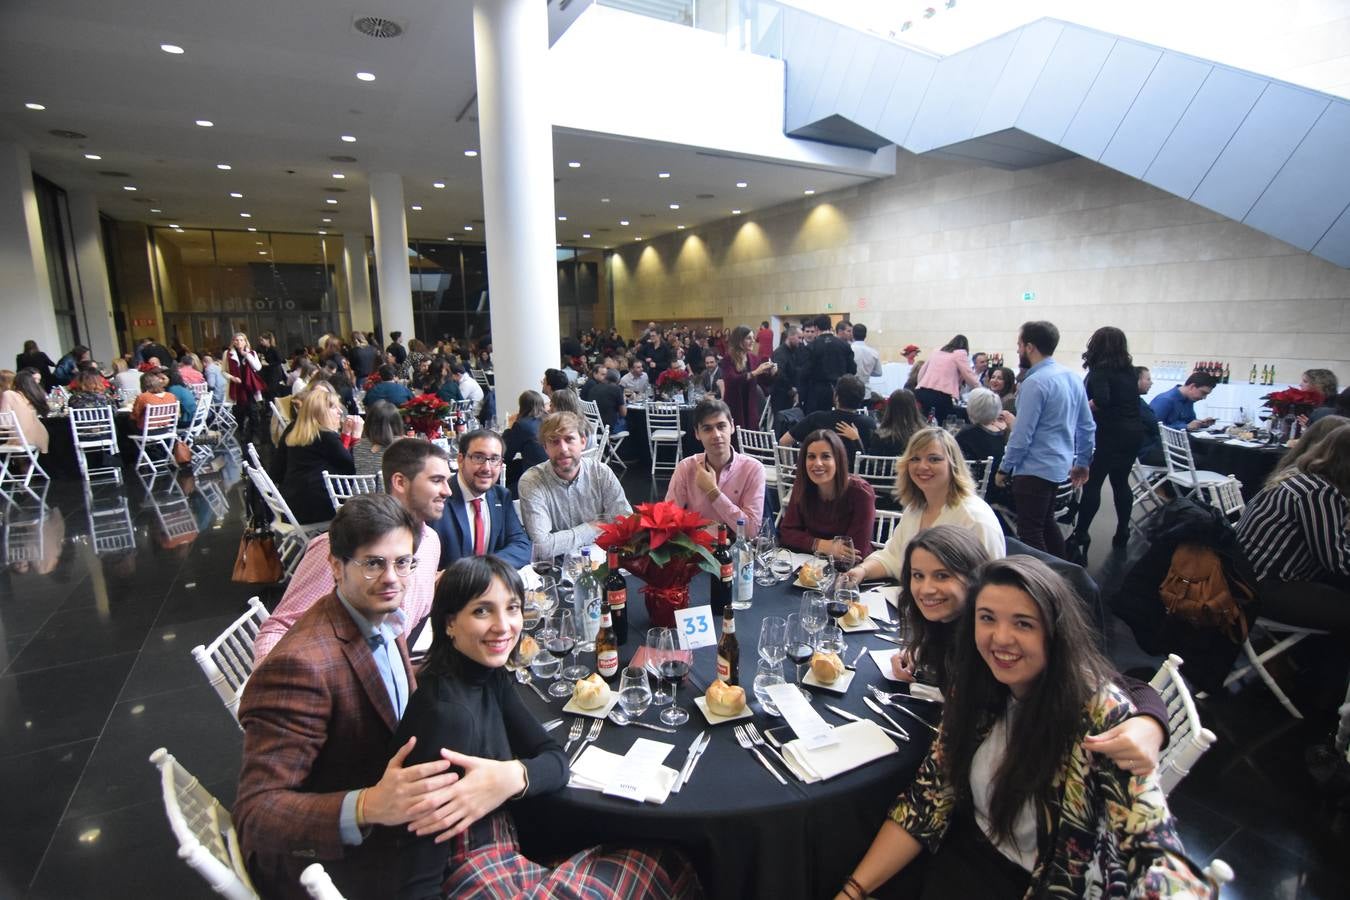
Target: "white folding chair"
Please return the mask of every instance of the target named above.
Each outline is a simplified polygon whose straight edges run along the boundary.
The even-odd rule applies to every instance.
[[[971,476],[975,483],[977,495],[983,500],[986,496],[994,472],[993,457],[989,456],[981,460],[965,460],[966,464]]]
[[[598,405],[595,401],[591,401],[579,399],[579,405],[582,411],[583,416],[592,421],[598,429],[601,423],[601,418]]]
[[[766,486],[773,487],[777,485],[777,471],[775,465],[775,449],[776,444],[771,431],[763,430],[737,429],[736,432],[741,452],[759,460],[765,469],[765,478]]]
[[[200,406],[205,402],[209,407],[213,397],[209,383],[202,382],[188,385],[189,389],[193,392],[196,402]]]
[[[455,410],[462,414],[466,423],[466,427],[470,430],[474,430],[479,426],[476,417],[476,410],[477,402],[471,399],[462,400],[454,401],[453,405]]]
[[[608,427],[597,421],[598,428],[593,432],[592,437],[587,447],[582,453],[582,457],[598,461],[602,461],[604,448],[608,441]]]
[[[620,455],[620,447],[628,436],[626,431],[615,433],[610,431],[604,447],[601,460],[607,465],[618,468],[626,473],[627,469],[626,463]]]
[[[1077,507],[1077,503],[1081,493],[1081,488],[1073,486],[1071,479],[1057,484],[1052,513],[1053,517],[1057,522],[1064,514]],[[1065,527],[1072,529],[1074,524],[1070,521]]]
[[[1161,696],[1167,708],[1169,741],[1160,758],[1158,766],[1158,779],[1164,794],[1168,793],[1188,774],[1195,763],[1217,740],[1212,731],[1202,727],[1193,698],[1179,671],[1183,661],[1177,654],[1171,654],[1149,683]]]
[[[247,465],[245,469],[249,477],[273,515],[272,529],[280,539],[277,549],[284,571],[284,577],[288,580],[301,558],[308,543],[312,538],[327,530],[329,522],[304,525],[300,524],[274,482],[265,470],[255,465]],[[251,444],[250,452],[256,456]]]
[[[1167,470],[1160,467],[1146,466],[1135,460],[1128,481],[1133,502],[1129,524],[1132,530],[1142,533],[1143,523],[1154,513],[1166,505],[1167,501],[1155,488],[1165,478]]]
[[[471,367],[469,370],[471,377],[482,387],[485,393],[491,387],[489,380],[485,372]]]
[[[208,390],[206,399],[199,397],[193,415],[186,428],[180,430],[180,439],[190,447],[192,452],[191,466],[194,473],[200,471],[203,466],[213,458],[214,452],[207,439],[207,426],[211,411]]]
[[[762,409],[758,424],[758,430],[767,432],[772,430],[771,427],[773,412],[770,403],[766,401],[762,405]]]
[[[654,479],[659,472],[672,474],[682,458],[683,442],[683,433],[680,421],[680,408],[678,404],[666,402],[653,402],[646,406],[648,440],[651,458],[651,474]],[[659,461],[659,449],[663,446],[674,446],[674,460],[668,463]]]
[[[898,463],[898,456],[882,456],[859,453],[854,458],[854,473],[870,484],[877,495],[890,495],[895,487]]]
[[[300,881],[312,900],[345,900],[344,896],[337,888],[321,863],[313,863],[302,871]]]
[[[269,618],[269,612],[256,595],[248,600],[248,609],[208,645],[196,645],[190,652],[229,712],[237,720],[239,703],[245,686],[253,668],[254,660],[253,646],[261,626]]]
[[[345,501],[358,494],[377,493],[380,489],[380,476],[372,474],[368,475],[333,475],[325,470],[321,473],[335,513],[339,510]]]
[[[122,485],[122,473],[118,458],[118,442],[113,411],[110,405],[103,405],[98,407],[69,409],[69,418],[76,459],[86,486],[90,485],[95,478],[111,477],[117,485]],[[95,452],[113,457],[111,465],[91,469],[87,455]]]
[[[1209,489],[1227,477],[1209,470],[1196,470],[1187,431],[1183,429],[1175,429],[1159,424],[1167,470],[1167,480],[1176,485],[1185,495],[1199,490],[1207,498]]]
[[[177,423],[179,412],[179,403],[175,400],[165,403],[146,405],[140,431],[129,436],[138,448],[137,472],[147,469],[153,474],[168,470],[174,464],[173,449],[178,438]],[[157,459],[150,454],[151,447],[158,447],[163,455]]]
[[[875,514],[872,541],[874,548],[881,548],[889,539],[894,529],[898,526],[902,516],[900,512],[889,510],[876,510]]]
[[[775,522],[780,522],[790,500],[792,488],[795,481],[798,456],[800,451],[799,447],[774,444],[776,483],[779,502],[779,508]]]
[[[283,430],[291,424],[291,419],[282,409],[275,399],[268,402],[274,421],[278,424],[273,428]]]
[[[1296,626],[1259,616],[1249,627],[1248,635],[1242,646],[1242,650],[1248,661],[1245,665],[1235,669],[1225,677],[1224,688],[1244,677],[1253,669],[1277,699],[1294,718],[1302,719],[1303,715],[1281,688],[1264,665],[1310,636],[1329,634],[1326,630]],[[1250,635],[1259,630],[1265,632],[1273,642],[1269,648],[1258,654],[1252,644]]]
[[[23,491],[38,499],[31,485],[34,477],[50,480],[39,463],[37,448],[28,441],[18,423],[17,414],[11,411],[0,412],[0,493],[12,501],[15,491]],[[21,473],[15,471],[14,464],[20,456],[27,461]]]
[[[251,884],[242,856],[230,813],[162,746],[150,755],[150,760],[160,771],[162,796],[169,824],[179,844],[178,855],[211,885],[212,889],[230,900],[257,900],[258,895]]]
[[[1245,501],[1241,492],[1241,483],[1234,476],[1230,476],[1205,491],[1210,504],[1221,511],[1230,522],[1237,520],[1245,508]]]
[[[233,414],[233,406],[227,395],[212,406],[212,422],[217,430],[223,435],[232,434],[238,430],[238,424]]]

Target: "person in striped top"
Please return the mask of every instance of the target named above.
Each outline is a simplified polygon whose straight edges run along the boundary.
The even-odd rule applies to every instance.
[[[1247,505],[1236,534],[1259,580],[1264,614],[1280,622],[1329,630],[1340,637],[1350,636],[1350,424],[1333,430],[1289,468],[1285,469]]]

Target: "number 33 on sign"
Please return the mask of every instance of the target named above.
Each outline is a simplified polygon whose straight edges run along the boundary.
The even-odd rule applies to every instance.
[[[716,645],[717,638],[713,623],[710,605],[675,610],[675,626],[681,648],[689,650]]]

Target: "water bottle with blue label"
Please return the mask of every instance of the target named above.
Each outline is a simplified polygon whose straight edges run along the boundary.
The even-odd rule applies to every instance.
[[[582,652],[589,652],[593,651],[601,620],[601,600],[602,590],[591,564],[589,546],[581,549],[582,563],[573,587],[574,620],[578,631],[577,649]]]
[[[737,537],[731,551],[734,572],[733,577],[733,591],[731,607],[737,610],[751,609],[754,585],[755,558],[753,548],[747,537],[747,522],[742,518],[737,521]]]

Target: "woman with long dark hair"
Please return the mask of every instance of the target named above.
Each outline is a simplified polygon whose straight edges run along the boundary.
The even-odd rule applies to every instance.
[[[890,394],[881,413],[880,420],[865,451],[868,455],[898,456],[902,454],[912,435],[926,426],[914,393],[904,389],[897,389]]]
[[[1112,543],[1114,547],[1124,547],[1129,541],[1129,522],[1134,499],[1127,480],[1144,439],[1138,399],[1138,381],[1125,334],[1118,328],[1105,325],[1092,334],[1082,358],[1087,371],[1086,391],[1096,424],[1095,449],[1086,482],[1083,486],[1075,529],[1066,543],[1072,558],[1081,563],[1085,561],[1089,539],[1089,527],[1100,506],[1103,481],[1110,479],[1117,521]]]
[[[1091,628],[1070,586],[1045,564],[1031,557],[1016,556],[984,564],[974,579],[955,630],[955,648],[941,729],[910,787],[897,800],[872,845],[837,896],[849,900],[861,900],[929,850],[919,894],[925,897],[978,897],[995,900],[1036,896],[1084,897],[1110,891],[1112,895],[1209,897],[1213,890],[1186,855],[1157,779],[1128,774],[1090,751],[1084,739],[1123,722],[1136,711],[1115,672],[1097,650]]]
[[[49,390],[53,385],[52,370],[56,363],[50,360],[47,354],[39,349],[38,343],[33,340],[25,340],[23,347],[23,352],[16,356],[16,371],[20,371],[26,368],[31,368],[38,372],[44,390]]]
[[[731,410],[736,427],[751,429],[758,429],[764,396],[763,389],[772,384],[775,366],[771,360],[762,358],[751,352],[755,339],[750,329],[744,325],[733,328],[726,353],[722,355],[719,365],[718,393]]]
[[[524,585],[513,567],[493,556],[460,558],[450,565],[439,582],[427,626],[432,629],[432,643],[391,746],[396,749],[417,738],[404,766],[449,759],[460,778],[449,818],[419,829],[400,854],[399,900],[448,897],[466,900],[514,897],[698,898],[703,894],[691,867],[676,850],[662,849],[651,852],[619,848],[581,850],[550,870],[521,855],[508,801],[555,792],[566,786],[570,771],[563,750],[525,706],[506,667],[522,633]],[[437,844],[435,836],[454,824],[457,832],[449,841]]]
[[[511,424],[503,434],[503,455],[506,460],[506,485],[513,497],[517,497],[517,485],[522,474],[531,467],[547,460],[547,453],[539,438],[539,431],[542,420],[548,411],[547,399],[540,393],[532,390],[526,390],[518,398],[518,409]]]
[[[947,344],[933,352],[919,374],[914,393],[924,413],[932,415],[940,425],[954,412],[963,383],[972,388],[981,387],[979,380],[972,367],[969,356],[969,342],[965,335],[957,334]]]
[[[46,397],[38,384],[40,377],[35,369],[24,369],[17,373],[7,370],[0,370],[0,411],[14,412],[18,427],[29,444],[37,448],[39,453],[46,453],[49,445],[49,432],[39,417],[48,414]]]
[[[383,452],[395,441],[405,436],[405,429],[399,409],[386,401],[378,401],[366,406],[362,439],[351,448],[356,475],[382,475]]]
[[[870,552],[875,513],[875,495],[870,483],[848,472],[846,451],[840,437],[832,430],[817,429],[804,437],[798,457],[796,476],[788,504],[779,526],[779,536],[784,547],[809,553],[824,551],[834,555],[837,549],[834,538],[839,536],[851,537],[856,557],[861,558]]]
[[[1016,395],[1017,385],[1016,374],[1009,368],[1001,366],[992,368],[988,373],[986,386],[1000,397],[1003,409],[1008,412],[1015,413],[1016,409]]]

